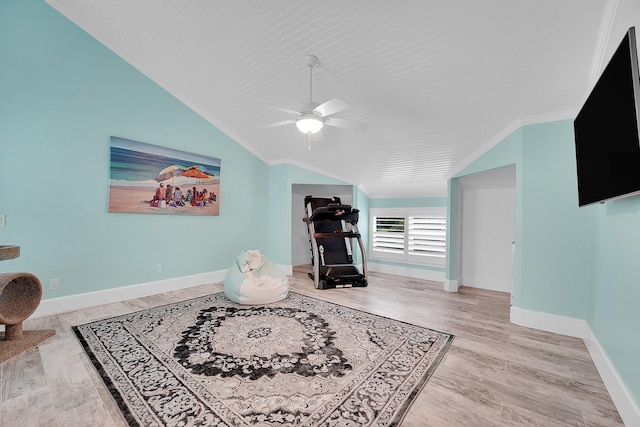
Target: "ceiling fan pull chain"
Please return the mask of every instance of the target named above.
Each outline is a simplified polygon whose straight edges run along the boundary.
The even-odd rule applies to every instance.
[[[308,133],[308,149],[310,152],[311,146],[311,133]]]

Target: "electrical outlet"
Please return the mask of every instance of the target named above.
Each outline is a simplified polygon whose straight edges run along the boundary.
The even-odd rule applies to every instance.
[[[54,279],[50,279],[50,290],[59,290],[59,279],[57,278],[52,278]]]
[[[158,263],[157,266],[157,271],[160,272],[163,270],[163,265],[160,263]]]

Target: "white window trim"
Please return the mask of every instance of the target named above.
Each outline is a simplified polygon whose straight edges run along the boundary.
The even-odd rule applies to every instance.
[[[370,224],[371,236],[369,240],[369,257],[373,260],[381,260],[392,261],[411,264],[444,267],[446,264],[446,225],[447,211],[446,207],[431,207],[427,208],[370,208]],[[410,222],[410,218],[423,217],[428,217],[431,216],[444,218],[444,227],[443,234],[436,237],[438,242],[434,255],[420,255],[412,254],[409,245],[409,237],[413,234],[409,232]],[[375,248],[380,237],[385,238],[384,234],[377,232],[376,221],[380,217],[393,217],[404,218],[404,232],[402,237],[389,234],[390,239],[387,240],[390,250],[393,245],[399,251],[395,253]]]

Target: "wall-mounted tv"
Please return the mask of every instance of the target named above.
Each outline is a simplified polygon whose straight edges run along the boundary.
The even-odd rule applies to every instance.
[[[579,206],[640,193],[640,77],[635,32],[635,28],[631,26],[607,65],[574,121],[575,142],[577,166]]]

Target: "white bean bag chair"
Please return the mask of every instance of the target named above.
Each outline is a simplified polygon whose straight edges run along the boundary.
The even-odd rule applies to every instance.
[[[257,250],[245,250],[237,256],[236,261],[229,269],[224,280],[224,294],[230,300],[240,304],[248,304],[253,305],[270,303],[282,300],[287,297],[289,289],[288,278],[279,268]]]

